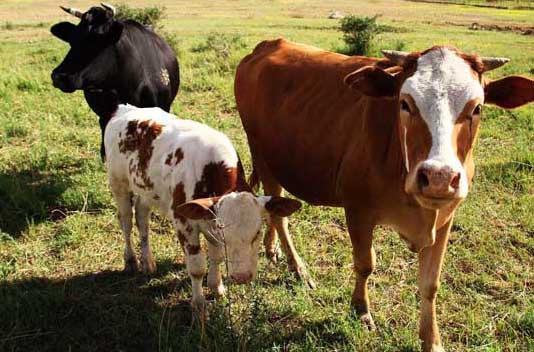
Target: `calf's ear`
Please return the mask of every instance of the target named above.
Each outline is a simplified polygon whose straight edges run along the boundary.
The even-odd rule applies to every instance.
[[[61,22],[52,26],[50,30],[53,35],[62,40],[66,42],[70,43],[71,38],[74,31],[76,27],[75,25],[69,22]]]
[[[508,76],[498,80],[488,81],[487,80],[484,88],[485,94],[485,103],[493,104],[506,109],[512,109],[534,101],[534,81],[525,77],[519,76]]]
[[[196,199],[182,204],[175,209],[175,214],[192,220],[210,220],[215,218],[215,213],[213,207],[219,199],[219,197],[212,197],[210,198],[206,198]]]
[[[283,197],[275,196],[260,197],[260,203],[264,205],[265,210],[271,214],[281,217],[286,217],[290,215],[301,208],[301,202],[293,199]]]
[[[354,90],[362,93],[368,96],[375,97],[393,97],[396,92],[396,82],[395,75],[378,67],[372,66],[365,66],[349,74],[344,79],[344,83],[346,84]]]

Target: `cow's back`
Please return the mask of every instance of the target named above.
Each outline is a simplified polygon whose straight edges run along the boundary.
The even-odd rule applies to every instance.
[[[345,76],[363,66],[375,64],[379,60],[363,57],[351,57],[277,39],[260,43],[239,65],[236,73],[235,90],[237,105],[249,142],[252,154],[260,154],[274,176],[286,189],[300,198],[314,204],[339,205],[344,201],[340,199],[338,173],[347,159],[346,154],[362,153],[362,176],[366,169],[365,152],[371,142],[369,136],[368,103],[369,99],[350,90],[343,82]]]
[[[124,21],[125,29],[117,48],[124,65],[119,64],[121,82],[120,93],[124,94],[122,101],[141,107],[157,106],[168,112],[178,90],[180,81],[179,67],[176,55],[170,46],[150,28],[131,20]]]

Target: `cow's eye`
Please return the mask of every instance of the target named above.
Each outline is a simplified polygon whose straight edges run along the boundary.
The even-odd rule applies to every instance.
[[[474,109],[472,113],[472,115],[480,115],[482,110],[482,105],[480,104],[478,104]]]
[[[404,100],[401,100],[400,104],[401,110],[407,112],[407,113],[411,113],[410,107],[408,103]]]

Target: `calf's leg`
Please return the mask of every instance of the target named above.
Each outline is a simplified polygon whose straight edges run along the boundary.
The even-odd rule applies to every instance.
[[[436,319],[436,308],[435,303],[437,292],[439,288],[439,280],[445,252],[452,222],[452,219],[440,229],[436,232],[436,240],[434,244],[421,250],[418,255],[419,259],[419,290],[421,302],[419,337],[423,342],[423,352],[443,352],[444,350],[441,344],[439,331]]]
[[[136,223],[139,233],[140,238],[141,254],[141,261],[143,273],[148,274],[153,274],[156,270],[156,266],[151,249],[149,241],[149,225],[150,209],[149,205],[145,202],[143,198],[139,196],[136,200],[135,205],[135,213]]]
[[[362,322],[371,330],[375,329],[374,321],[370,312],[369,306],[368,287],[367,289],[368,278],[374,270],[376,261],[374,249],[372,245],[372,236],[375,224],[369,223],[369,219],[364,217],[359,211],[349,209],[345,209],[345,213],[351,242],[355,275],[356,279],[351,304]]]
[[[207,284],[214,294],[219,297],[224,296],[225,292],[225,288],[223,284],[220,269],[220,265],[224,260],[224,247],[215,245],[208,243],[208,249],[209,267],[208,271]]]
[[[205,300],[202,287],[202,281],[206,271],[206,258],[200,246],[199,231],[188,224],[186,225],[182,224],[180,220],[175,221],[176,232],[179,239],[185,249],[186,265],[192,284],[192,303],[193,309],[203,313],[204,311]]]
[[[118,217],[125,243],[124,254],[124,261],[125,265],[124,270],[130,272],[136,272],[139,270],[139,266],[133,246],[131,238],[133,210],[132,209],[132,195],[130,192],[118,189],[118,187],[114,188],[112,183],[112,190],[113,196],[117,204],[118,212]]]

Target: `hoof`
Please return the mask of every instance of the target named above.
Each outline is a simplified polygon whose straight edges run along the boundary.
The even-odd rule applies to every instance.
[[[366,313],[362,315],[361,314],[359,318],[362,324],[370,331],[374,331],[376,330],[376,326],[372,317],[370,313]]]
[[[429,343],[425,343],[423,342],[422,352],[445,352],[444,348],[440,345],[433,344]]]
[[[125,261],[124,272],[131,273],[135,273],[139,271],[139,264],[136,258],[135,257],[131,257],[133,258],[130,258]]]
[[[206,320],[206,302],[204,297],[200,297],[200,298],[193,299],[191,304],[192,306],[193,320],[198,319],[202,321]]]
[[[294,269],[292,270],[294,273],[297,279],[298,280],[307,284],[308,288],[312,289],[316,289],[316,284],[307,271],[304,267],[299,267],[301,268]]]
[[[143,268],[143,273],[146,275],[154,274],[157,270],[157,267],[155,262],[152,258],[152,260],[148,260],[144,261],[142,266]]]
[[[281,252],[279,247],[277,247],[270,249],[266,249],[266,256],[270,263],[275,264],[277,264],[281,255]]]
[[[226,289],[222,282],[218,285],[212,285],[214,286],[207,285],[211,288],[210,289],[215,297],[216,298],[220,298],[224,297],[226,293]]]

